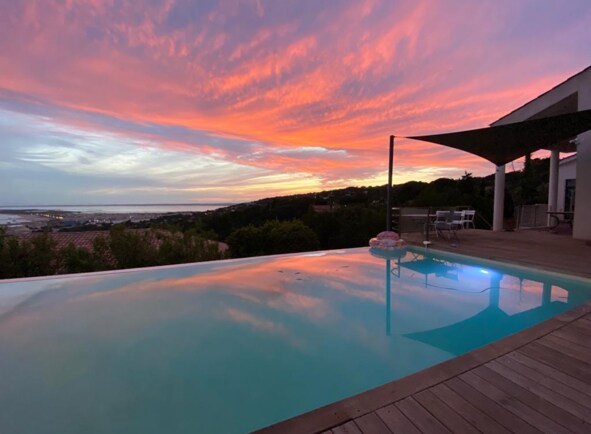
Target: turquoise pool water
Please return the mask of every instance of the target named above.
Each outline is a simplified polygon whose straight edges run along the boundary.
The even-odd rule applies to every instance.
[[[238,433],[253,430],[361,392],[428,367],[528,327],[591,299],[589,282],[519,269],[489,266],[451,256],[427,255],[421,250],[409,250],[403,258],[388,260],[370,255],[367,248],[350,250],[265,257],[117,273],[2,283],[0,287],[0,432],[4,434],[51,433]]]

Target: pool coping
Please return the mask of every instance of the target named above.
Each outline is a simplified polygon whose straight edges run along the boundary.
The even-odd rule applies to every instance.
[[[87,272],[49,275],[0,279],[0,285],[31,282],[43,280],[50,280],[71,279],[94,276],[121,274],[166,269],[210,266],[214,264],[258,261],[262,259],[295,256],[317,256],[334,253],[341,253],[356,250],[365,250],[369,251],[370,247],[351,247],[339,249],[327,249],[312,251],[287,253],[239,258],[231,258],[175,264],[107,270]],[[474,262],[485,265],[496,266],[525,273],[533,271],[552,275],[561,279],[576,280],[589,284],[591,279],[583,276],[558,272],[529,265],[520,265],[482,257],[462,254],[428,247],[426,251],[437,255],[460,259],[463,261]],[[419,253],[426,248],[411,243],[407,248]]]
[[[524,346],[575,321],[591,312],[591,300],[583,304],[540,323],[527,329],[472,351],[410,375],[383,385],[269,426],[256,431],[261,434],[288,433],[320,433],[372,412],[464,373]]]
[[[201,267],[211,266],[211,264],[225,264],[241,262],[255,262],[264,259],[268,259],[295,256],[319,256],[334,253],[334,254],[341,253],[356,249],[365,249],[365,247],[352,247],[348,248],[299,252],[272,254],[274,255],[251,256],[247,257],[218,259],[212,260],[163,265],[105,270],[99,271],[60,274],[0,279],[0,284],[8,284],[32,282],[41,280],[66,279],[84,278],[85,277],[109,275],[131,273],[145,271],[161,270],[178,268]]]

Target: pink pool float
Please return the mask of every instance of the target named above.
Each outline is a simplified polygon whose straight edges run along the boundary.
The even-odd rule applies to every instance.
[[[394,251],[403,250],[408,244],[402,239],[400,237],[398,233],[391,231],[383,231],[378,234],[375,238],[371,238],[369,242],[369,246],[373,249],[378,249],[388,251]]]

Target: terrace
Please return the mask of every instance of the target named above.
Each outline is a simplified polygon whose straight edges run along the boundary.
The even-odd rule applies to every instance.
[[[459,230],[457,240],[451,241],[431,235],[432,247],[436,249],[455,253],[542,269],[547,271],[568,274],[587,278],[591,278],[591,245],[588,241],[573,239],[568,232],[562,233],[557,233],[546,230],[526,230],[497,232],[477,229]],[[414,245],[423,246],[424,234],[417,232],[404,234],[402,238]]]

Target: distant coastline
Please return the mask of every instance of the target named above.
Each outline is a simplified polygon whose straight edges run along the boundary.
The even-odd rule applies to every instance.
[[[188,203],[184,204],[102,204],[80,205],[37,205],[15,206],[0,206],[0,227],[5,227],[13,234],[40,230],[49,226],[55,229],[88,225],[109,225],[124,222],[140,222],[155,219],[164,215],[212,211],[220,208],[235,205],[231,203]]]
[[[77,205],[65,205],[61,204],[51,205],[14,205],[0,206],[0,213],[11,213],[27,211],[60,211],[76,213],[115,213],[119,214],[156,213],[183,212],[201,212],[213,210],[224,207],[235,205],[235,203],[183,203],[169,204],[166,203],[162,204],[99,204]]]

